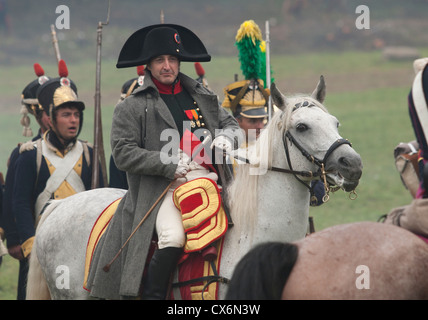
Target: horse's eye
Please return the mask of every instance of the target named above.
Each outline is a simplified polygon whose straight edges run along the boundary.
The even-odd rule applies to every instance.
[[[306,124],[300,123],[298,125],[297,123],[296,130],[299,132],[303,132],[307,130],[308,130],[308,126]]]

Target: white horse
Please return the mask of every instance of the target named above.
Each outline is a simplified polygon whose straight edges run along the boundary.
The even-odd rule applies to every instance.
[[[242,155],[251,163],[239,165],[235,178],[228,191],[231,213],[234,224],[226,233],[219,272],[222,277],[230,279],[236,264],[253,246],[261,242],[272,241],[293,241],[305,237],[308,227],[311,180],[321,179],[326,183],[328,198],[329,186],[333,185],[351,193],[358,184],[362,171],[361,159],[347,141],[341,138],[338,131],[339,121],[322,106],[325,95],[325,84],[322,76],[320,81],[311,96],[300,96],[285,98],[275,86],[271,88],[273,101],[279,109],[255,144]],[[83,288],[86,244],[92,227],[98,216],[111,202],[124,195],[125,190],[103,188],[80,193],[62,200],[56,201],[48,206],[39,224],[31,257],[28,281],[27,299],[41,299],[45,298],[60,299],[86,299],[90,296]],[[228,285],[221,283],[219,289],[219,299],[224,298]]]

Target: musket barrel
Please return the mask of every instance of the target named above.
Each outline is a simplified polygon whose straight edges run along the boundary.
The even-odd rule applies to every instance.
[[[96,66],[96,83],[95,88],[94,121],[94,139],[93,160],[92,175],[91,188],[97,188],[99,185],[99,171],[98,162],[102,163],[101,164],[102,174],[103,178],[104,186],[108,185],[107,173],[105,155],[103,144],[102,126],[101,109],[101,96],[100,92],[101,72],[101,55],[102,33],[102,27],[103,23],[99,22],[97,30],[97,43]]]
[[[54,25],[52,24],[51,23],[51,27],[52,43],[54,48],[56,59],[57,57],[57,62],[58,64],[61,59],[60,50],[59,51],[58,41]]]

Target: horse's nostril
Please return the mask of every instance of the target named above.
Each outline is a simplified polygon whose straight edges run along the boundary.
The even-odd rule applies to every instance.
[[[340,159],[339,157],[339,161],[338,159],[340,165],[344,167],[350,167],[351,165],[350,161],[345,157],[341,157]]]
[[[344,178],[351,180],[359,180],[362,174],[362,164],[360,158],[347,157],[343,156],[338,159],[338,164],[340,168],[339,171]]]

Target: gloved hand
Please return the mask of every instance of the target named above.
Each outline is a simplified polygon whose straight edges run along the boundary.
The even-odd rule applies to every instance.
[[[211,149],[213,149],[215,147],[222,150],[227,153],[229,153],[231,152],[233,148],[232,143],[227,137],[223,136],[217,136],[213,141],[211,145]]]
[[[191,161],[189,165],[189,169],[190,171],[195,170],[204,170],[205,168],[201,165],[195,161]]]
[[[190,157],[180,149],[179,148],[178,153],[179,160],[174,176],[175,179],[185,177],[188,172],[189,170],[190,172],[189,162],[190,164]]]

